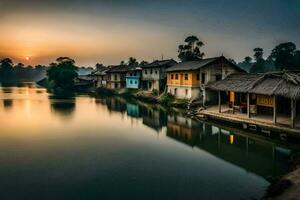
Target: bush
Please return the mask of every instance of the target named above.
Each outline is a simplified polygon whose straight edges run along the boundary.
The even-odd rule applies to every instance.
[[[163,95],[160,100],[160,103],[165,106],[171,106],[171,105],[175,98],[174,97],[174,96],[169,93],[167,93]]]
[[[154,89],[152,91],[152,95],[154,96],[158,96],[159,94],[158,90]]]

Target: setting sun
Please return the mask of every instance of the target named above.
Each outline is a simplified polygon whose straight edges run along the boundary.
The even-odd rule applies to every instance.
[[[26,55],[25,60],[29,61],[30,59],[31,58],[27,56]]]

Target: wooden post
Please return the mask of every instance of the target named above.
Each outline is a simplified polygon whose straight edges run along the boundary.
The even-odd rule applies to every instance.
[[[219,113],[221,113],[221,91],[218,91],[218,101]]]
[[[295,124],[296,110],[296,101],[295,100],[291,100],[291,127],[294,128],[295,128]]]
[[[206,103],[206,89],[204,88],[202,89],[200,90],[202,90],[203,100],[203,107],[205,107]]]
[[[276,97],[274,94],[273,99],[273,123],[276,124],[277,120],[277,112],[276,101]]]
[[[250,118],[250,95],[251,94],[247,93],[247,117]]]

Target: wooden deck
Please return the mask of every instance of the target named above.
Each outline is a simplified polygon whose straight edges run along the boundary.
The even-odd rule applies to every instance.
[[[233,113],[235,114],[230,113],[230,110],[227,105],[222,105],[222,111],[220,114],[218,106],[213,106],[209,107],[205,110],[200,111],[198,115],[203,115],[207,117],[208,118],[235,123],[240,124],[255,125],[261,128],[269,130],[280,133],[286,133],[294,135],[292,136],[300,137],[300,119],[296,117],[296,128],[291,128],[290,123],[291,125],[291,119],[289,116],[285,115],[278,115],[277,118],[277,122],[275,125],[273,122],[273,116],[269,115],[257,115],[253,116],[253,115],[249,118],[248,119],[247,114],[243,114],[238,112]]]

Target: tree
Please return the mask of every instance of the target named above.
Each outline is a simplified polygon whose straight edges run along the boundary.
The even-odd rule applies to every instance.
[[[285,42],[287,43],[282,43],[276,46],[272,51],[270,57],[271,58],[275,61],[275,65],[278,70],[284,70],[282,69],[292,70],[296,68],[294,61],[294,56],[296,52],[296,46],[294,43],[290,42]]]
[[[130,57],[127,64],[129,66],[136,66],[140,63],[138,63],[136,58]]]
[[[140,62],[140,66],[144,66],[150,63],[148,63],[148,62],[143,60],[143,61]]]
[[[263,53],[264,53],[262,48],[258,47],[253,49],[254,53],[254,57],[256,61],[252,66],[250,69],[250,72],[253,73],[261,73],[265,72],[265,60],[263,58]]]
[[[263,53],[264,53],[262,48],[258,47],[253,49],[254,53],[254,57],[256,61],[257,62],[262,59],[263,59]]]
[[[13,71],[13,63],[11,59],[9,58],[5,58],[0,61],[0,78],[3,79],[10,79]]]
[[[188,61],[201,60],[204,56],[205,55],[204,53],[200,51],[200,48],[205,45],[204,44],[202,41],[199,41],[198,37],[191,35],[193,36],[189,36],[184,40],[185,44],[181,45],[178,46],[178,54],[179,52],[178,58],[182,61]]]
[[[294,66],[295,71],[296,70],[300,70],[300,50],[296,50],[298,51],[295,51],[293,61],[294,65],[293,63]]]
[[[252,58],[248,56],[243,59],[245,60],[239,63],[238,62],[238,66],[239,66],[243,69],[249,72],[251,68],[253,63],[252,62]]]
[[[75,66],[75,62],[73,59],[66,57],[60,57],[58,58],[57,58],[55,63],[51,63],[49,68],[47,71],[48,80],[52,82],[54,87],[54,89],[65,90],[73,90],[74,88],[74,82],[78,75],[77,70],[79,69]]]
[[[252,58],[248,56],[244,58],[244,63],[249,64],[251,64],[252,60]]]

